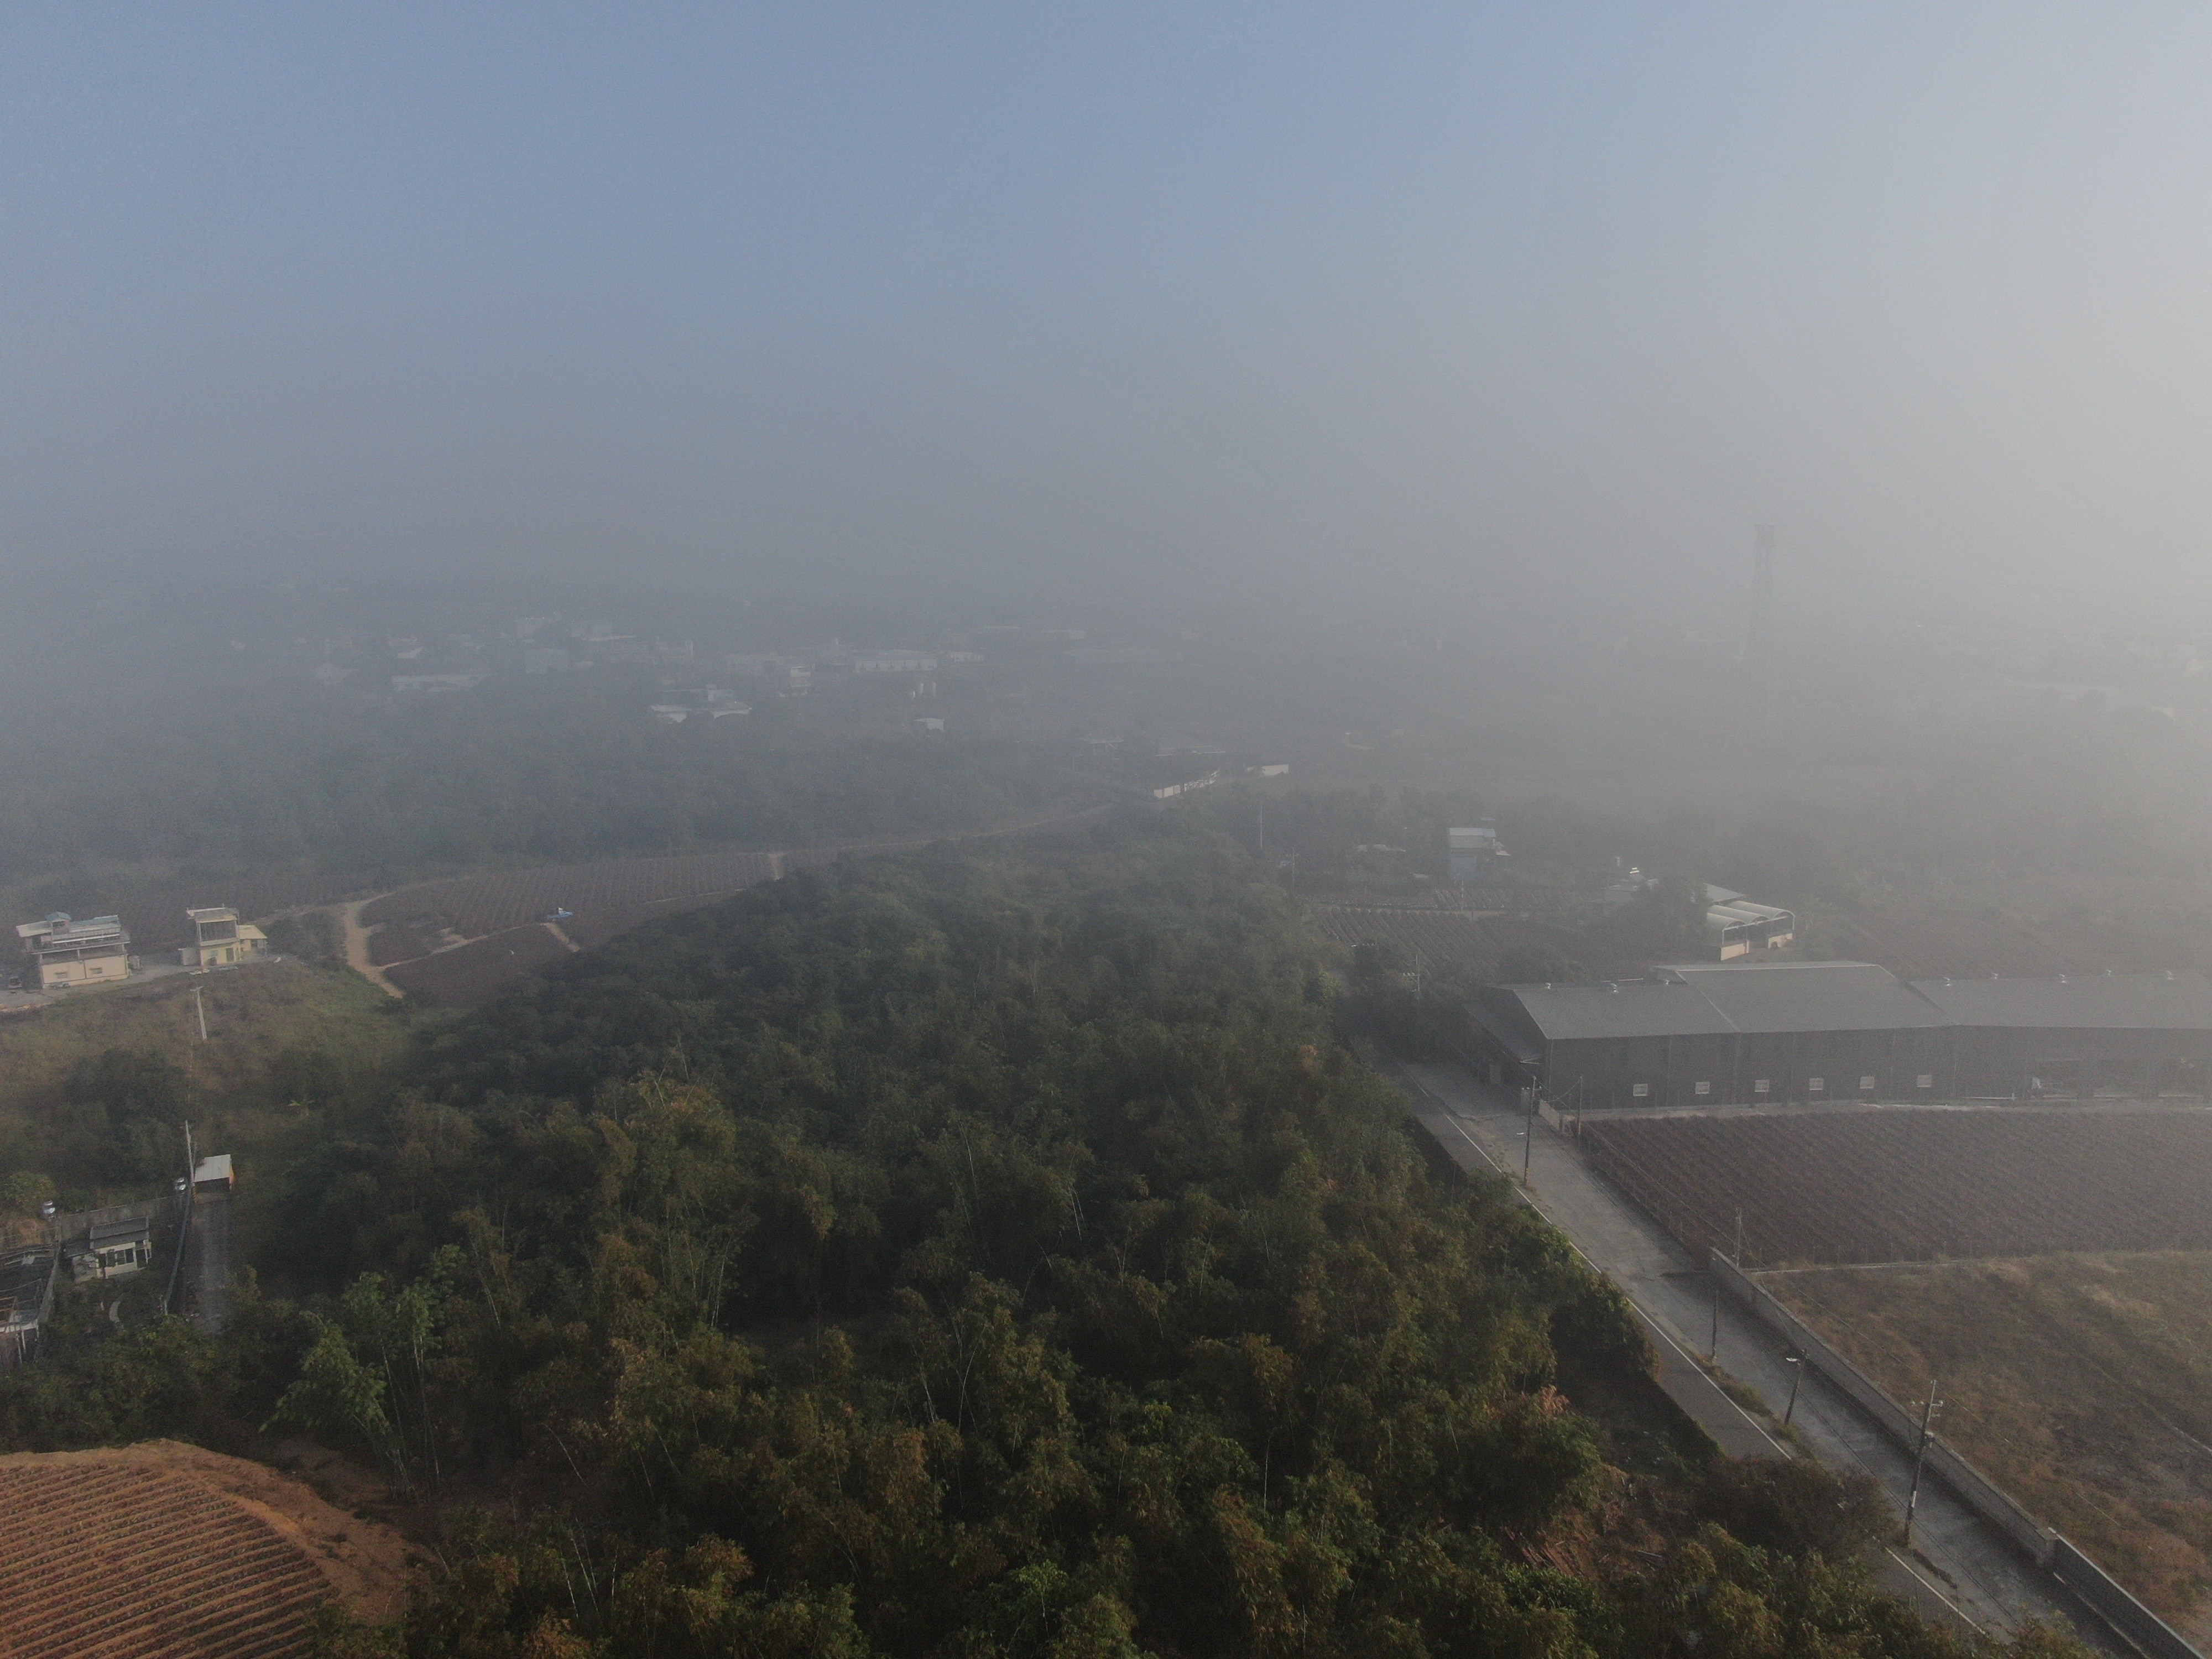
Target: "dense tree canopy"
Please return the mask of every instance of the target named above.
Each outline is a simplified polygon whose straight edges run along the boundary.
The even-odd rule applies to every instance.
[[[194,1357],[207,1389],[378,1461],[399,1487],[441,1500],[451,1518],[403,1638],[416,1656],[990,1655],[1946,1656],[1958,1648],[1872,1593],[1855,1556],[1865,1516],[1816,1470],[1706,1485],[1684,1468],[1629,1491],[1573,1394],[1587,1378],[1632,1388],[1646,1356],[1619,1296],[1504,1191],[1447,1182],[1415,1152],[1394,1098],[1334,1036],[1335,995],[1286,898],[1229,842],[1156,822],[1052,843],[839,865],[624,937],[443,1031],[399,1091],[349,1115],[287,1178],[292,1260],[318,1264],[328,1286],[304,1315],[256,1307],[254,1364]],[[28,1434],[39,1401],[0,1388],[0,1409]]]

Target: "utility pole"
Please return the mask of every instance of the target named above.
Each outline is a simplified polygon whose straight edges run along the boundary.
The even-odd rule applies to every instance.
[[[1709,1339],[1709,1363],[1717,1365],[1718,1330],[1720,1321],[1722,1287],[1717,1263],[1709,1261],[1709,1271],[1711,1279],[1711,1330]],[[1719,1253],[1716,1249],[1712,1254],[1717,1257]]]
[[[1742,1262],[1743,1243],[1743,1212],[1740,1206],[1735,1211],[1735,1246],[1732,1261],[1740,1269]]]
[[[1258,798],[1258,844],[1257,855],[1264,860],[1265,853],[1265,796],[1263,792]]]
[[[1944,1402],[1936,1398],[1936,1381],[1931,1376],[1927,1399],[1924,1403],[1917,1447],[1913,1474],[1905,1519],[1904,1542],[1910,1547],[1913,1523],[1933,1414]]]
[[[197,985],[194,988],[196,1012],[198,1015],[200,1038],[204,1042],[208,1041],[208,1033],[202,996],[202,988]]]
[[[1528,1107],[1524,1130],[1524,1164],[1523,1177],[1524,1186],[1529,1184],[1532,1164],[1534,1130],[1536,1116],[1537,1087],[1532,1084],[1527,1090]]]
[[[1783,1423],[1785,1427],[1790,1424],[1803,1370],[1803,1355],[1794,1352],[1784,1356],[1784,1363],[1792,1368],[1792,1383]]]

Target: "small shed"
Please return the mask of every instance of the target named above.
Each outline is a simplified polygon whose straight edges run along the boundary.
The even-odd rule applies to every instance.
[[[196,1194],[222,1193],[226,1195],[235,1184],[232,1155],[225,1153],[208,1155],[200,1158],[194,1170],[192,1179]]]

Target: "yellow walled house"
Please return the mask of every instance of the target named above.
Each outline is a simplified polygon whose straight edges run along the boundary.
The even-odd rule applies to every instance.
[[[234,907],[220,906],[187,909],[185,915],[193,929],[193,941],[180,947],[180,959],[186,968],[226,965],[253,959],[266,951],[266,938],[259,927],[239,921]]]
[[[38,921],[18,925],[15,930],[32,963],[39,990],[55,990],[85,985],[118,982],[128,977],[133,965],[128,933],[116,915],[77,921],[58,911]]]

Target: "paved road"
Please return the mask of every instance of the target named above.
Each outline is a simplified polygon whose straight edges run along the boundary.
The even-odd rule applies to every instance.
[[[210,1334],[219,1334],[227,1323],[230,1301],[230,1242],[232,1206],[227,1194],[196,1194],[184,1264],[183,1308],[191,1322]]]
[[[1407,1065],[1400,1069],[1414,1086],[1416,1115],[1463,1167],[1498,1169],[1517,1179],[1525,1154],[1532,1167],[1528,1200],[1624,1290],[1664,1338],[1662,1358],[1706,1355],[1714,1328],[1712,1281],[1655,1224],[1588,1168],[1569,1142],[1537,1122],[1529,1147],[1518,1098],[1483,1084],[1462,1065]],[[1931,1589],[1978,1626],[2010,1632],[2032,1617],[2074,1629],[2092,1646],[2117,1656],[2132,1653],[2066,1592],[1934,1482],[1923,1481],[1913,1537],[1920,1560],[1893,1559],[1891,1574],[1903,1589],[1907,1571],[1926,1587],[1913,1598],[1926,1606]],[[1838,1393],[1809,1375],[1802,1382],[1792,1420],[1823,1462],[1863,1468],[1881,1482],[1902,1513],[1911,1476],[1911,1462]],[[1779,1340],[1723,1297],[1718,1321],[1718,1369],[1751,1387],[1778,1412],[1788,1397],[1792,1376]]]

